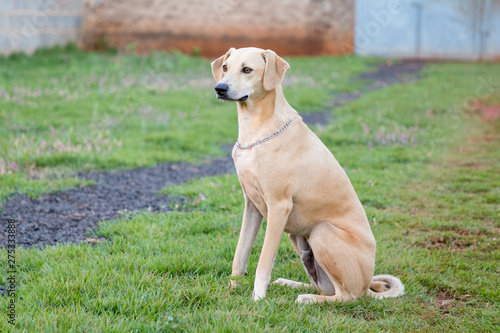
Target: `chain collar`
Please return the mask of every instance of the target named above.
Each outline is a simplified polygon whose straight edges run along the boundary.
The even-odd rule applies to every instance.
[[[293,122],[294,118],[293,118],[285,124],[280,130],[274,133],[268,137],[263,139],[258,140],[250,145],[244,146],[239,143],[239,141],[236,142],[236,146],[240,149],[246,150],[265,142],[266,142],[274,138],[284,132],[290,125]]]

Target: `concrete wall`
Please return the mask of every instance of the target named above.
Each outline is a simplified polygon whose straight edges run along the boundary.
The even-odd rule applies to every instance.
[[[0,54],[8,54],[13,52],[22,51],[27,53],[31,53],[36,49],[46,47],[51,47],[57,45],[62,45],[72,42],[78,43],[81,35],[80,30],[82,22],[83,4],[83,0],[0,0]]]
[[[82,44],[85,49],[92,50],[107,47],[115,47],[122,51],[130,44],[134,44],[139,53],[151,50],[166,50],[177,49],[188,53],[198,47],[204,56],[218,56],[231,47],[255,46],[265,48],[270,48],[283,55],[300,54],[339,54],[352,53],[353,47],[354,0],[168,0],[144,0],[100,1],[94,0],[85,5]]]

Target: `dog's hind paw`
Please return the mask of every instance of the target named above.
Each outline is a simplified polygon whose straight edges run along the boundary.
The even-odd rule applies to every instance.
[[[281,278],[279,278],[271,283],[281,285],[287,285],[287,281],[289,281],[289,280]]]
[[[298,296],[296,300],[296,303],[305,304],[313,304],[318,302],[317,295],[309,294],[302,294]]]
[[[301,287],[305,288],[309,288],[312,286],[309,284],[304,283],[300,282],[297,282],[292,280],[281,278],[279,278],[272,283],[293,288],[301,288]]]

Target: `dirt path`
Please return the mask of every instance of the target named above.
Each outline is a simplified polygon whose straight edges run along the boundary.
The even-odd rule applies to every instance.
[[[0,220],[4,222],[8,219],[14,219],[16,223],[16,244],[25,247],[51,245],[58,243],[76,243],[82,241],[94,241],[89,236],[95,229],[100,221],[118,218],[122,215],[121,211],[149,210],[156,212],[164,212],[169,209],[165,208],[176,198],[155,194],[166,185],[185,182],[192,178],[230,173],[235,172],[231,156],[219,159],[208,160],[198,166],[185,163],[167,163],[148,168],[141,168],[130,170],[95,172],[78,175],[82,178],[95,180],[95,185],[79,187],[69,190],[46,194],[41,198],[30,198],[25,195],[15,195],[3,203],[4,208],[0,213]],[[418,74],[424,64],[420,62],[402,62],[397,64],[387,63],[380,66],[376,72],[363,74],[358,79],[374,80],[374,83],[367,85],[359,92],[334,96],[333,107],[338,107],[361,96],[367,92],[397,83],[404,83],[418,79]],[[322,112],[303,115],[304,121],[310,125],[325,125],[331,120],[332,108]],[[7,222],[0,232],[0,247],[5,247],[7,238]]]

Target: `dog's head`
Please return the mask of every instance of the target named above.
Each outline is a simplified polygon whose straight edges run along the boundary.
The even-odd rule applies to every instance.
[[[288,63],[271,50],[266,50],[255,48],[245,48],[237,49],[231,48],[227,53],[212,62],[212,73],[217,82],[215,89],[217,98],[227,101],[236,101],[243,102],[247,100],[257,99],[267,92],[276,88],[281,82],[285,73],[290,67]]]

